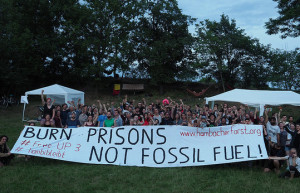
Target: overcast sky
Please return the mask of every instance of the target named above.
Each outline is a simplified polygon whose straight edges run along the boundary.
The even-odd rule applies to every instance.
[[[285,50],[293,50],[297,47],[300,47],[300,38],[291,38],[281,39],[279,35],[267,35],[266,30],[264,26],[266,21],[270,18],[276,18],[278,15],[276,7],[277,3],[271,0],[178,0],[178,4],[183,13],[198,19],[198,22],[205,19],[220,21],[220,15],[223,14],[228,15],[230,19],[235,19],[238,27],[245,30],[245,33],[253,38],[259,39],[261,43],[266,45],[270,43],[272,48],[277,48]],[[194,33],[194,29],[192,26],[190,29],[192,33]]]

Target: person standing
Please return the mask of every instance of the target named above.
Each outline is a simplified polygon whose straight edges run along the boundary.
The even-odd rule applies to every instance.
[[[265,122],[268,135],[269,144],[270,150],[270,156],[281,156],[279,155],[280,151],[280,129],[278,125],[276,123],[276,119],[275,117],[271,117],[269,122],[268,113],[269,111],[265,109]],[[275,173],[279,173],[281,164],[278,159],[271,159],[273,160],[269,160],[268,166],[264,169],[265,172],[269,172],[270,170],[275,169]]]
[[[50,118],[51,124],[55,125],[54,124],[55,108],[53,104],[56,101],[53,101],[52,103],[51,98],[47,98],[46,102],[45,103],[43,92],[44,94],[44,90],[42,90],[41,93],[41,99],[43,107],[43,112],[42,119],[40,123],[42,125],[44,125],[45,121],[45,118],[47,114],[50,115]]]

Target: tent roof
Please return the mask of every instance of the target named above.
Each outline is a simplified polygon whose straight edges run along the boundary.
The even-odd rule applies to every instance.
[[[84,92],[73,89],[56,84],[49,86],[33,90],[25,92],[25,95],[41,95],[41,91],[44,90],[44,95],[57,95],[74,94],[84,94]]]
[[[268,105],[275,105],[273,106],[279,105],[288,104],[296,106],[300,106],[300,94],[298,94],[292,91],[280,91],[258,90],[253,90],[239,89],[236,89],[229,91],[218,95],[206,98],[206,102],[213,101],[220,101],[235,102],[239,102],[244,104],[253,105],[265,104]]]

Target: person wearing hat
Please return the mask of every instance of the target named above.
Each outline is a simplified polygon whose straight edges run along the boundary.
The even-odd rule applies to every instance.
[[[0,167],[2,167],[9,164],[11,160],[12,158],[13,160],[14,155],[12,154],[11,153],[9,148],[6,143],[7,143],[8,139],[9,138],[5,135],[1,135],[0,138]]]

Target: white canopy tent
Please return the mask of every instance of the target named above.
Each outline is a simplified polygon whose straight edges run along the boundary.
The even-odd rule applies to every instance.
[[[44,90],[44,96],[45,94],[46,98],[51,98],[53,101],[55,98],[55,104],[60,104],[67,103],[67,101],[72,101],[77,102],[79,98],[80,100],[81,98],[81,103],[84,104],[84,92],[73,89],[56,84],[53,85],[37,89],[30,91],[25,92],[25,96],[26,98],[30,95],[41,95],[42,90]],[[23,117],[22,119],[24,122],[24,116],[26,105],[26,103],[24,103],[23,113]]]
[[[206,98],[206,105],[210,102],[219,101],[233,102],[237,102],[251,106],[258,107],[260,108],[260,116],[262,116],[264,111],[264,106],[267,105],[277,106],[282,105],[289,105],[300,106],[300,94],[298,94],[292,91],[280,91],[258,90],[235,89],[234,89],[234,90],[229,91],[215,96],[209,97]]]

